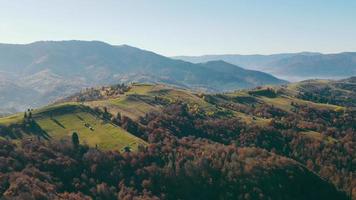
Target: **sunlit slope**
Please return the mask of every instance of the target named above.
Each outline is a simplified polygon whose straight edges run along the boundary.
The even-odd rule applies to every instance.
[[[67,103],[45,107],[41,109],[33,111],[33,119],[38,129],[34,131],[30,131],[26,128],[23,128],[20,137],[40,136],[46,139],[59,139],[70,138],[73,132],[77,132],[81,143],[107,150],[122,150],[126,147],[130,147],[134,151],[140,143],[145,146],[146,142],[132,135],[120,127],[113,124],[109,121],[103,119],[96,113],[87,107],[76,103]],[[16,115],[0,119],[0,125],[7,127],[22,127],[24,122],[23,114],[18,114]]]
[[[335,81],[331,80],[321,80],[317,79],[304,81],[288,85],[289,91],[294,91],[294,95],[295,95],[302,99],[319,103],[324,103],[329,104],[340,105],[350,107],[356,107],[356,77],[351,77],[351,78],[340,80]]]
[[[166,105],[172,103],[179,102],[183,102],[188,104],[192,106],[196,105],[209,111],[216,109],[211,105],[205,101],[198,95],[190,91],[171,87],[163,85],[145,84],[133,84],[129,91],[119,97],[101,100],[85,102],[84,104],[93,108],[96,107],[106,107],[108,111],[115,115],[119,112],[123,115],[127,116],[133,119],[139,119],[139,117],[143,117],[146,113],[155,111],[159,112]]]
[[[200,110],[204,111],[207,115],[224,116],[238,117],[247,123],[253,123],[262,126],[268,124],[271,119],[260,117],[252,113],[240,112],[232,107],[243,107],[247,108],[255,106],[264,105],[273,106],[287,112],[293,112],[293,104],[307,105],[316,109],[337,110],[343,109],[343,106],[308,101],[297,97],[298,91],[293,85],[284,87],[264,87],[248,90],[240,90],[232,93],[216,94],[200,94],[188,90],[180,89],[163,85],[145,84],[132,84],[129,91],[118,97],[84,102],[85,105],[94,108],[96,107],[107,108],[109,112],[115,116],[118,113],[129,117],[136,120],[150,112],[160,112],[164,106],[172,103],[181,102],[185,103],[192,109]],[[270,91],[274,94],[269,94]]]
[[[307,105],[314,108],[319,109],[335,110],[338,109],[343,108],[343,106],[336,105],[323,103],[318,103],[305,100],[297,97],[299,91],[292,85],[286,87],[264,87],[248,90],[244,90],[233,93],[226,94],[233,98],[240,99],[239,103],[247,105],[258,104],[267,104],[276,107],[285,111],[290,112],[293,107],[292,104],[294,103],[302,105]]]
[[[301,84],[294,84],[286,86],[274,87],[261,87],[249,90],[240,90],[235,92],[220,94],[204,94],[164,85],[150,84],[131,84],[128,90],[119,94],[115,92],[115,96],[105,95],[93,100],[87,100],[79,102],[75,102],[75,95],[67,100],[57,104],[49,106],[33,111],[33,118],[36,126],[29,128],[24,126],[24,114],[21,113],[3,118],[0,118],[1,137],[6,137],[15,139],[19,138],[39,135],[39,136],[50,139],[60,139],[70,137],[73,132],[78,132],[81,143],[85,143],[91,146],[106,149],[116,149],[121,150],[127,146],[136,149],[139,144],[145,144],[145,142],[105,119],[94,110],[98,109],[102,110],[106,110],[114,116],[120,115],[125,116],[137,121],[142,117],[151,112],[162,112],[165,107],[174,103],[186,103],[191,112],[204,113],[206,116],[220,118],[232,118],[236,117],[247,123],[259,126],[267,126],[274,118],[254,112],[252,108],[256,108],[270,106],[291,114],[296,114],[294,104],[305,105],[311,108],[319,110],[328,110],[341,112],[346,109],[343,105],[313,101],[300,97],[301,89]],[[95,94],[104,93],[108,88],[103,87],[92,90]],[[318,133],[307,130],[303,130],[303,133],[317,138]],[[11,135],[6,135],[6,128],[11,129],[16,129],[15,134]],[[311,87],[306,82],[302,85],[304,90]],[[343,86],[345,90],[352,86],[351,83]],[[319,80],[318,84],[328,84],[320,81]],[[311,83],[315,85],[315,81]]]
[[[187,104],[191,110],[202,111],[208,115],[212,116],[213,115],[217,117],[222,116],[238,117],[247,122],[252,122],[252,117],[257,124],[264,124],[268,122],[268,120],[257,117],[250,116],[243,113],[234,111],[223,107],[214,102],[214,104],[206,100],[206,95],[193,92],[189,90],[181,89],[164,85],[146,84],[133,84],[128,92],[119,97],[112,98],[101,100],[84,102],[85,105],[93,108],[97,107],[102,108],[107,108],[110,113],[115,116],[118,112],[122,115],[127,116],[135,120],[139,120],[140,117],[144,117],[148,112],[161,112],[164,107],[170,104],[179,102]]]

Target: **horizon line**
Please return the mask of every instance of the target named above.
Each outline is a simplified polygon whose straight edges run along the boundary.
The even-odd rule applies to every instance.
[[[153,52],[162,55],[166,57],[174,58],[185,57],[197,57],[218,56],[268,56],[286,54],[313,54],[326,55],[330,55],[348,53],[356,53],[356,50],[352,51],[342,51],[332,52],[310,51],[306,50],[298,51],[288,51],[284,52],[266,53],[209,53],[201,54],[187,55],[181,54],[172,56],[159,53],[158,53],[154,50],[133,46],[125,43],[119,44],[115,44],[102,40],[91,40],[71,39],[67,39],[63,40],[39,40],[31,42],[7,43],[9,42],[0,42],[0,45],[29,45],[41,42],[94,42],[103,43],[112,46],[127,46],[137,48],[144,50]]]

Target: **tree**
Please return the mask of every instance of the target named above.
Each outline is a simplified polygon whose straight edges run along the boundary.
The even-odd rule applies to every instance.
[[[121,114],[122,113],[118,112],[116,117],[117,119],[117,120],[121,121]]]
[[[75,132],[73,132],[72,135],[72,142],[74,147],[77,148],[79,145],[79,137],[77,133]]]
[[[116,116],[116,117],[113,116],[111,121],[115,124],[120,126],[121,124],[121,114],[119,111]]]
[[[131,148],[129,146],[125,146],[124,149],[125,152],[131,152]]]

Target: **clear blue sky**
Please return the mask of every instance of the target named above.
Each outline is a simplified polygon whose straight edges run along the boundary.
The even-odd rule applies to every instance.
[[[356,0],[214,0],[89,0],[0,0],[0,43],[28,43],[40,40],[67,40],[71,39],[86,40],[99,40],[114,44],[126,44],[154,51],[168,56],[179,55],[221,54],[228,53],[251,54],[259,53],[264,54],[307,51],[330,52],[356,51]]]

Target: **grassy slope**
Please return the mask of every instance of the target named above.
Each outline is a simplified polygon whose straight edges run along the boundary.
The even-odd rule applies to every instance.
[[[314,108],[319,109],[331,110],[335,111],[339,110],[344,110],[345,108],[341,106],[329,104],[317,103],[300,99],[295,97],[295,96],[298,92],[298,87],[299,89],[301,83],[296,83],[292,84],[288,84],[287,88],[282,89],[285,94],[277,96],[278,97],[271,98],[263,96],[255,96],[258,100],[264,103],[271,105],[288,112],[292,112],[291,111],[293,107],[291,104],[293,102],[302,105],[307,105]],[[333,142],[337,141],[334,138],[330,137],[323,137],[322,134],[314,131],[305,131],[300,133],[308,137],[319,140],[324,140],[328,142]],[[318,83],[322,84],[326,84],[329,82],[325,80],[314,80]],[[274,88],[280,89],[280,87],[276,87]]]
[[[107,107],[114,115],[118,112],[134,119],[137,119],[149,112],[154,111],[160,111],[162,106],[150,103],[149,100],[153,100],[155,96],[165,99],[169,102],[182,101],[192,106],[195,106],[208,112],[216,112],[222,110],[207,102],[196,94],[186,90],[172,88],[161,85],[139,84],[133,85],[131,90],[121,97],[115,99],[87,102],[85,104],[91,107]],[[250,97],[255,99],[259,102],[269,104],[288,112],[292,109],[291,103],[305,104],[320,109],[329,109],[334,110],[340,108],[339,106],[325,104],[315,103],[298,99],[292,96],[296,92],[292,89],[287,89],[287,95],[283,95],[273,98],[262,96],[249,95],[248,92],[244,90],[232,93],[225,94],[226,96],[233,97],[239,96],[242,97]],[[248,123],[255,123],[262,126],[268,123],[271,119],[265,119],[242,113],[233,111],[234,116],[239,117]]]
[[[313,139],[319,140],[323,140],[331,143],[334,142],[338,141],[332,137],[328,136],[325,136],[318,132],[312,131],[306,131],[304,132],[299,132],[302,134]]]
[[[92,107],[107,107],[110,112],[115,115],[119,112],[124,115],[136,120],[140,117],[144,116],[146,113],[154,111],[160,111],[163,106],[152,102],[156,96],[166,100],[168,102],[184,101],[185,102],[192,105],[196,104],[203,108],[207,110],[213,110],[211,105],[205,101],[189,91],[180,89],[173,88],[161,85],[140,84],[136,84],[132,86],[129,92],[122,96],[114,99],[94,101],[90,102],[86,102],[85,105]]]
[[[7,126],[14,124],[17,124],[22,123],[23,119],[23,114],[21,113],[16,113],[18,114],[11,115],[6,117],[0,118],[0,125]]]
[[[287,89],[291,94],[296,95],[298,94],[298,91],[308,91],[312,93],[316,90],[316,95],[320,95],[319,91],[325,90],[332,94],[336,95],[337,98],[333,97],[333,99],[337,99],[341,104],[344,101],[351,103],[350,100],[355,98],[355,89],[351,88],[355,88],[356,84],[353,82],[351,82],[351,79],[338,81],[324,80],[314,79],[316,80],[309,80],[291,84],[287,85]],[[323,97],[329,97],[327,96],[323,96],[329,94],[325,93],[320,96]]]
[[[37,110],[33,111],[33,117],[35,121],[40,127],[44,131],[47,133],[50,139],[57,139],[70,138],[73,132],[77,132],[81,143],[85,143],[93,147],[97,146],[101,149],[110,149],[123,150],[124,147],[128,146],[132,149],[135,150],[139,144],[146,144],[146,142],[136,137],[119,127],[109,122],[102,119],[89,109],[81,105],[74,103],[59,104],[61,105],[50,106]],[[12,116],[0,119],[0,125],[8,126],[12,124],[19,124],[23,122],[23,114],[18,114]]]
[[[198,95],[186,90],[172,88],[161,85],[139,84],[133,85],[131,90],[121,97],[115,99],[87,102],[85,104],[92,107],[98,106],[101,107],[107,107],[111,113],[115,115],[117,112],[135,119],[137,119],[149,112],[154,111],[161,111],[162,106],[150,103],[149,100],[153,100],[155,96],[159,97],[168,101],[169,102],[174,102],[179,100],[189,104],[191,106],[195,106],[207,112],[215,113],[223,110],[209,103]],[[224,94],[227,96],[233,98],[235,97],[254,98],[257,102],[272,105],[288,112],[290,112],[292,108],[291,104],[292,102],[300,104],[307,104],[318,109],[326,109],[335,110],[341,107],[339,106],[316,103],[299,99],[294,97],[296,91],[292,88],[289,87],[285,89],[286,94],[271,98],[263,96],[253,95],[250,94],[245,90]],[[233,111],[231,113],[236,117],[240,118],[247,123],[253,123],[260,126],[263,126],[269,123],[271,119],[262,118],[239,112]],[[230,103],[229,101],[223,102],[225,100],[220,99],[221,103]]]
[[[92,107],[107,107],[110,112],[115,115],[118,112],[135,120],[149,112],[154,111],[161,111],[163,106],[154,102],[155,96],[170,102],[182,101],[189,104],[190,107],[195,107],[208,113],[216,113],[227,110],[207,102],[203,97],[186,90],[173,88],[161,85],[139,84],[133,84],[131,90],[118,98],[97,101],[85,102],[86,107],[77,103],[70,103],[48,106],[33,112],[34,119],[43,130],[48,133],[51,138],[58,139],[71,136],[74,131],[78,132],[81,142],[93,146],[98,145],[99,148],[106,149],[118,149],[122,150],[125,146],[130,146],[134,149],[140,144],[145,144],[145,142],[111,123],[103,120],[92,112],[86,106]],[[225,94],[226,97],[233,98],[248,98],[253,99],[257,102],[272,105],[288,112],[291,112],[291,103],[305,104],[320,109],[327,109],[334,110],[341,107],[327,104],[314,103],[302,100],[294,97],[297,85],[293,84],[284,89],[284,94],[274,97],[270,97],[259,95],[251,95],[245,90]],[[228,110],[236,117],[238,117],[248,123],[252,123],[263,126],[269,123],[271,119],[262,118],[239,112]],[[20,124],[23,120],[23,114],[21,113],[0,119],[0,125],[8,126],[11,124]],[[301,134],[309,135],[314,138],[320,138],[317,132],[305,132]],[[219,99],[220,103],[231,103],[229,100]],[[87,122],[93,130],[85,126]],[[248,106],[252,103],[242,103]]]

